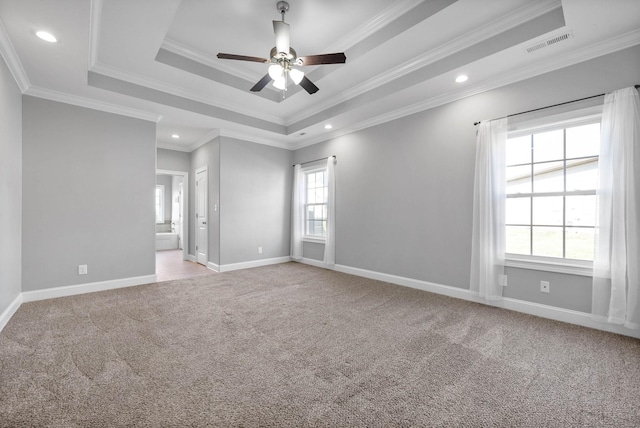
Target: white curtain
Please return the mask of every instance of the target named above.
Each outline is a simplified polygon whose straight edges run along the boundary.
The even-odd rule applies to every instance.
[[[601,128],[601,148],[599,160],[598,213],[598,220],[596,228],[596,248],[594,261],[592,314],[595,320],[624,325],[629,328],[640,328],[639,291],[639,276],[640,254],[639,250],[640,178],[640,98],[636,89],[632,87],[613,92],[605,96]]]
[[[335,156],[330,156],[327,160],[328,193],[327,220],[324,256],[324,263],[330,266],[335,265]]]
[[[505,171],[506,163],[505,156],[507,132],[507,118],[490,121],[484,121],[480,124],[477,135],[474,193],[472,247],[471,274],[470,290],[475,294],[488,300],[497,300],[502,298],[502,286],[499,281],[504,274],[505,246],[505,204],[506,192]]]
[[[294,168],[294,173],[292,191],[292,204],[291,223],[292,227],[291,232],[291,258],[294,260],[302,260],[303,256],[303,240],[302,240],[304,228],[304,178],[301,165],[297,164]]]

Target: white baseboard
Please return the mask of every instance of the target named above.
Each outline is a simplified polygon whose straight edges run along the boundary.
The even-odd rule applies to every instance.
[[[0,315],[0,333],[11,318],[19,308],[23,301],[23,296],[21,292],[11,303]]]
[[[23,302],[28,302],[54,298],[63,297],[93,292],[102,291],[133,286],[157,282],[155,274],[143,276],[96,282],[59,287],[25,292],[22,293]]]
[[[211,262],[207,262],[207,268],[216,272],[220,272],[220,266]]]
[[[196,262],[197,264],[197,259],[195,255],[189,254],[187,256],[187,260],[192,262]]]
[[[465,289],[404,277],[336,264],[332,269],[341,272],[422,290],[438,294],[511,310],[536,316],[599,330],[615,333],[640,339],[640,330],[633,330],[617,325],[593,321],[591,314],[547,305],[510,298],[505,298],[495,301],[488,301],[473,294],[469,289]],[[330,268],[320,261],[309,259],[303,259],[302,263],[322,268]]]
[[[285,263],[291,260],[289,256],[284,256],[286,257],[281,257],[251,261],[231,264],[219,265],[219,272],[227,272],[236,270],[245,269],[276,264]]]
[[[325,264],[322,260],[311,259],[307,258],[303,258],[302,260],[292,260],[302,263],[321,268],[324,268],[332,270],[336,270],[334,266],[330,266]],[[361,276],[363,275],[358,275]]]

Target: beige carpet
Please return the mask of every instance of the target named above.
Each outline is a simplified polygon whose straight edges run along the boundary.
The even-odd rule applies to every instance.
[[[292,263],[235,272],[24,304],[0,334],[0,427],[109,427],[136,426],[152,427],[252,426],[297,427],[306,426],[379,427],[410,426],[640,427],[640,340],[577,327],[384,283]]]

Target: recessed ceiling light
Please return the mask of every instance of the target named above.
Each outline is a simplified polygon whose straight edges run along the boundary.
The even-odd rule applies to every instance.
[[[49,33],[45,31],[38,31],[37,33],[36,31],[36,36],[43,40],[48,42],[53,43],[57,42],[57,38],[50,33]]]
[[[462,83],[468,80],[468,76],[466,75],[460,75],[456,77],[455,81],[458,83]]]
[[[328,130],[328,129],[332,129],[332,125],[331,124],[327,124],[323,127]]]
[[[181,137],[177,134],[173,134],[170,136],[174,139],[178,139]]]

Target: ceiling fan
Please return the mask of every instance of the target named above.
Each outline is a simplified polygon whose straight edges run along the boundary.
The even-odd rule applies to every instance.
[[[285,14],[289,9],[289,4],[285,1],[279,1],[276,6],[282,17],[282,21],[273,21],[276,44],[271,50],[269,59],[264,58],[222,53],[217,53],[217,58],[264,63],[269,64],[268,73],[251,88],[251,92],[260,92],[268,83],[273,82],[273,86],[283,91],[283,99],[289,79],[296,85],[300,85],[311,95],[320,89],[305,76],[303,71],[293,67],[346,63],[346,57],[344,53],[332,53],[298,57],[296,51],[290,47],[290,29],[289,24],[285,23]]]

